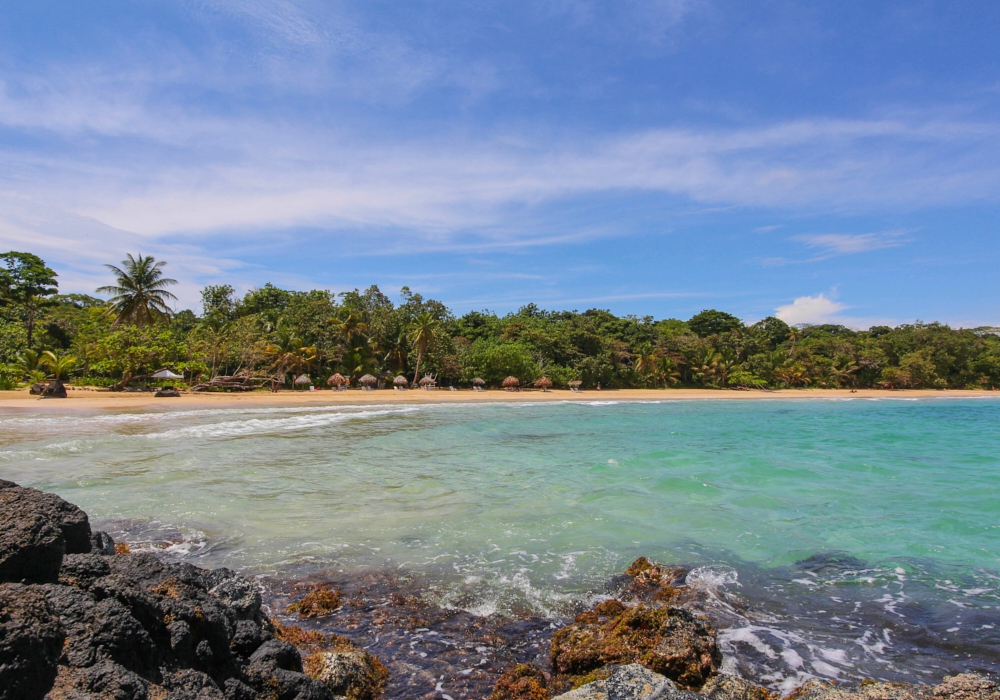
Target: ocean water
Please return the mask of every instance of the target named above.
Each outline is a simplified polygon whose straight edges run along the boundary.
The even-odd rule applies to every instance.
[[[228,566],[263,578],[396,567],[425,576],[428,601],[478,614],[564,616],[606,594],[608,581],[638,555],[693,567],[686,583],[706,589],[729,668],[786,691],[810,677],[931,681],[958,670],[1000,671],[1000,400],[934,398],[917,400],[813,400],[518,403],[508,404],[183,408],[140,411],[7,411],[0,414],[0,477],[57,493],[87,510],[93,522],[120,538],[205,567]]]

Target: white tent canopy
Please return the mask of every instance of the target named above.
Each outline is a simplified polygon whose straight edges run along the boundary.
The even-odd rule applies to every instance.
[[[177,374],[168,369],[162,369],[151,375],[150,374],[151,378],[166,379],[183,379],[183,375]]]

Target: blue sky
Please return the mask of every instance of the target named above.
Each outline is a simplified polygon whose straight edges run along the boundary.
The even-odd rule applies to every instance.
[[[36,251],[60,271],[63,291],[89,292],[109,280],[100,266],[139,251],[168,261],[183,306],[196,307],[200,286],[230,280],[242,291],[268,281],[287,287],[343,290],[375,284],[392,294],[403,284],[463,311],[486,308],[504,313],[532,300],[545,308],[607,308],[617,313],[686,318],[707,306],[728,310],[750,321],[775,313],[792,322],[893,323],[938,320],[965,326],[1000,324],[1000,248],[996,236],[1000,198],[1000,4],[993,2],[806,2],[702,0],[524,0],[520,2],[323,2],[279,0],[78,3],[37,1],[4,4],[0,35],[0,247]]]

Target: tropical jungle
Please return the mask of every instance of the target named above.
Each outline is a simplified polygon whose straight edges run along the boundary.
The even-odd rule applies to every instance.
[[[789,325],[774,316],[749,324],[722,310],[706,309],[688,319],[616,316],[605,310],[547,311],[531,303],[506,316],[483,310],[457,316],[444,304],[403,287],[395,301],[376,286],[337,294],[327,290],[291,291],[268,283],[239,295],[231,284],[211,285],[201,290],[201,311],[172,309],[174,280],[165,275],[166,264],[149,256],[128,256],[120,265],[107,265],[109,284],[94,291],[97,296],[59,293],[58,274],[35,254],[11,251],[0,255],[0,388],[8,389],[49,379],[122,390],[146,382],[151,374],[167,368],[182,384],[209,386],[218,377],[254,379],[274,390],[314,384],[325,387],[336,374],[351,386],[367,376],[388,387],[401,375],[410,384],[431,376],[440,386],[499,385],[512,376],[524,386],[546,378],[555,387],[653,388],[688,387],[761,389],[802,387],[825,388],[991,388],[1000,384],[1000,328],[955,329],[941,323],[916,323],[859,330],[839,325]]]

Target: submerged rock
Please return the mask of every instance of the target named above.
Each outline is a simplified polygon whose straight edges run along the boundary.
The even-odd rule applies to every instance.
[[[569,692],[556,696],[558,700],[699,700],[699,695],[690,691],[680,690],[670,679],[639,664],[610,666],[606,670],[606,677],[581,686]]]
[[[488,700],[545,700],[549,697],[548,686],[548,680],[542,670],[534,664],[524,663],[516,666],[503,673]]]
[[[698,689],[721,665],[721,654],[717,646],[715,630],[708,621],[680,607],[655,607],[642,603],[629,607],[616,600],[609,600],[576,617],[575,622],[554,634],[550,649],[550,659],[555,672],[572,676],[583,675],[607,665],[638,663],[669,678],[685,688]]]
[[[333,613],[342,606],[342,594],[339,590],[326,586],[321,586],[307,594],[301,599],[285,608],[287,613],[296,613],[302,618],[322,617]]]

